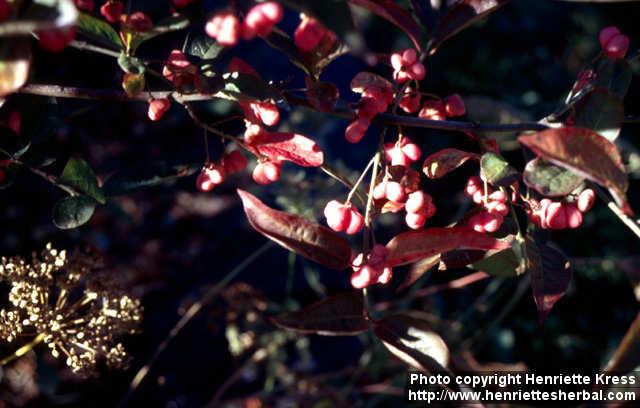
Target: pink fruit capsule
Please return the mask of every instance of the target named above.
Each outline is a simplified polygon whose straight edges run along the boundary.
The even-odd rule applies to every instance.
[[[584,189],[580,194],[577,201],[577,207],[581,212],[585,213],[591,209],[595,201],[595,192],[591,189]]]

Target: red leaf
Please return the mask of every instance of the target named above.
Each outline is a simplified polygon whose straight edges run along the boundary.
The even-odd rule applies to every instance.
[[[571,279],[571,266],[569,260],[560,251],[549,245],[536,243],[533,239],[527,237],[526,244],[527,269],[531,272],[531,283],[533,295],[538,310],[539,320],[542,324],[554,305],[567,292]]]
[[[369,327],[368,321],[365,317],[363,307],[363,298],[361,290],[328,297],[318,302],[312,304],[297,311],[284,314],[271,318],[272,322],[279,327],[303,333],[315,333],[321,335],[352,335],[367,331]]]
[[[367,9],[373,13],[387,20],[397,26],[407,34],[417,49],[421,51],[420,39],[421,31],[420,25],[415,21],[410,13],[406,10],[390,0],[348,0],[350,3]]]
[[[350,83],[351,91],[358,93],[363,93],[366,89],[373,88],[378,88],[389,92],[393,92],[393,86],[391,82],[384,78],[376,74],[364,71],[357,73],[353,78]]]
[[[285,160],[293,162],[304,167],[317,167],[323,164],[324,157],[323,153],[316,142],[300,134],[288,133],[265,133],[252,139],[250,146],[256,149],[258,153],[274,160]]]
[[[389,251],[387,262],[392,266],[409,263],[438,254],[456,249],[481,249],[485,250],[496,249],[505,249],[510,247],[510,243],[504,242],[485,234],[477,232],[465,227],[449,227],[447,228],[430,228],[414,231],[405,232],[398,235],[388,242],[386,246]]]
[[[632,213],[625,196],[628,186],[628,180],[620,154],[616,146],[605,138],[592,130],[575,127],[567,127],[558,129],[550,129],[532,134],[519,137],[520,143],[528,147],[538,155],[557,165],[604,186],[608,188],[619,206],[628,214]]]
[[[428,156],[425,160],[423,166],[423,171],[427,177],[435,179],[440,178],[459,167],[460,166],[470,159],[480,159],[477,154],[460,150],[453,148],[447,148],[434,153]]]
[[[308,75],[305,79],[307,99],[313,107],[322,112],[332,112],[335,107],[339,97],[339,90],[333,83],[327,82],[316,81]]]
[[[259,232],[287,249],[325,266],[330,269],[341,270],[345,269],[351,264],[351,248],[347,240],[343,238],[328,228],[308,220],[302,217],[273,209],[267,206],[256,197],[245,191],[238,189],[238,193],[243,203],[245,213],[251,226]]]
[[[432,40],[433,44],[430,53],[431,54],[435,53],[440,45],[447,39],[486,15],[494,11],[509,2],[509,0],[459,0],[447,8],[446,12],[439,22],[433,34]]]

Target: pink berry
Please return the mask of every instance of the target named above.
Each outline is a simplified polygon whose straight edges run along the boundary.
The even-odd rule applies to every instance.
[[[577,207],[580,211],[584,213],[590,210],[593,205],[595,201],[595,192],[591,189],[584,189],[580,194],[577,201]]]
[[[362,228],[364,224],[364,219],[361,213],[355,208],[350,208],[350,220],[349,224],[345,230],[346,233],[350,235],[358,233]]]
[[[39,42],[41,48],[48,51],[55,52],[59,52],[65,49],[68,44],[75,38],[76,30],[74,26],[67,26],[69,27],[56,28],[38,32]]]
[[[94,7],[94,3],[93,0],[75,0],[75,4],[78,9],[90,12],[91,11],[92,11]]]
[[[565,209],[561,202],[553,202],[548,205],[545,212],[546,222],[549,228],[557,230],[565,229],[567,226],[567,219]]]
[[[100,14],[110,23],[115,23],[119,21],[124,9],[124,4],[120,1],[113,0],[109,0],[101,6],[100,10]]]
[[[404,153],[399,147],[395,147],[390,151],[391,165],[394,166],[401,166],[405,167],[409,165],[410,161]]]
[[[400,203],[404,202],[406,199],[406,195],[403,188],[400,183],[393,181],[388,181],[386,185],[386,196],[388,200],[393,202]]]
[[[599,40],[600,44],[603,49],[606,48],[607,43],[615,36],[620,34],[620,32],[618,28],[614,26],[609,26],[602,29],[599,34]]]
[[[391,53],[390,61],[394,71],[400,71],[404,65],[403,62],[402,54],[398,53],[393,53],[392,55]]]
[[[196,186],[200,191],[205,192],[211,191],[215,186],[222,183],[224,179],[224,174],[222,169],[212,164],[206,164],[202,169],[196,180]]]
[[[256,183],[264,185],[269,184],[276,181],[280,179],[281,173],[281,162],[265,161],[256,165],[252,174],[252,177]]]
[[[321,23],[314,19],[307,16],[303,16],[301,21],[294,33],[294,41],[298,49],[304,52],[310,52],[318,46],[322,40],[327,30]]]
[[[282,6],[275,2],[264,2],[257,5],[250,9],[246,16],[243,27],[245,39],[249,39],[255,35],[262,37],[267,36],[271,31],[274,25],[281,21],[283,14]]]
[[[442,120],[446,119],[446,114],[445,105],[442,101],[438,100],[428,100],[423,103],[422,108],[418,114],[419,117],[421,118],[433,120]]]
[[[373,198],[377,200],[383,199],[386,198],[386,189],[387,183],[386,181],[382,181],[382,182],[378,184],[374,187],[373,194]]]
[[[205,26],[205,31],[209,37],[214,38],[220,45],[227,47],[231,47],[236,45],[240,38],[240,22],[233,12],[225,11],[216,14],[208,20]]]
[[[503,218],[501,215],[497,214],[489,214],[487,213],[485,218],[484,227],[485,232],[489,232],[490,233],[495,232],[499,229],[503,222]]]
[[[426,195],[423,191],[416,191],[409,194],[407,200],[405,204],[405,209],[407,213],[415,213],[413,214],[421,213],[429,200],[430,202],[430,197]],[[429,199],[426,198],[429,197]]]
[[[348,228],[351,221],[351,212],[350,208],[341,203],[336,200],[332,200],[325,206],[324,213],[327,221],[327,225],[333,230],[339,232],[344,231]]]
[[[582,223],[583,219],[582,214],[574,203],[565,205],[565,213],[567,221],[567,226],[572,229],[578,228]]]
[[[461,97],[457,94],[453,94],[445,98],[444,103],[445,101],[445,109],[447,116],[452,117],[463,116],[466,112],[466,108],[464,102]]]
[[[364,136],[367,130],[370,125],[370,120],[366,118],[361,118],[359,117],[346,128],[345,135],[346,140],[351,143],[358,143]]]
[[[416,63],[412,65],[410,69],[411,75],[411,79],[418,81],[419,81],[423,80],[426,75],[426,69],[422,63],[418,62],[416,62]]]
[[[468,179],[466,187],[465,186],[465,191],[467,195],[472,196],[477,192],[483,190],[483,183],[479,176],[474,176]]]
[[[412,161],[418,161],[421,155],[421,151],[419,147],[415,144],[411,143],[407,143],[401,148],[402,152],[406,155],[408,159]]]
[[[417,60],[417,54],[415,50],[413,49],[407,49],[403,51],[402,56],[402,62],[404,66],[410,66],[414,64]]]
[[[373,268],[365,264],[352,274],[350,282],[353,287],[357,289],[361,289],[369,286],[372,282]]]
[[[138,32],[147,32],[153,28],[153,22],[149,16],[142,12],[135,12],[125,18],[124,26],[131,31]]]
[[[405,221],[408,227],[412,229],[418,229],[423,227],[426,222],[427,218],[426,215],[419,213],[407,213],[405,216]]]
[[[615,36],[607,42],[606,46],[604,49],[605,52],[610,59],[622,59],[626,55],[629,45],[629,39],[626,35],[620,34]]]
[[[153,121],[157,121],[161,119],[165,112],[169,110],[171,104],[170,100],[166,98],[162,98],[156,99],[153,98],[149,100],[148,115],[149,119]]]
[[[412,88],[407,88],[404,93],[399,102],[399,106],[407,113],[414,113],[420,109],[421,95],[417,92],[411,89]]]
[[[279,111],[276,105],[272,103],[268,102],[252,102],[250,105],[253,112],[256,117],[263,123],[267,126],[273,126],[277,124],[279,120],[280,116]]]

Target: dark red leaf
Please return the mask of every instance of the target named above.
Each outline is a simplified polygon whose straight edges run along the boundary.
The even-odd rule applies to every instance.
[[[445,270],[463,268],[471,264],[484,258],[486,253],[486,250],[468,249],[458,249],[446,252],[441,255],[439,270]]]
[[[510,247],[510,243],[501,241],[488,235],[481,233],[465,227],[449,227],[447,228],[428,228],[420,230],[404,232],[396,236],[388,242],[386,246],[389,251],[387,262],[392,266],[409,263],[438,254],[456,249],[481,249],[485,250],[496,249],[505,249]]]
[[[357,73],[353,78],[350,83],[351,91],[358,93],[363,93],[366,89],[373,88],[379,88],[391,92],[393,91],[393,84],[386,79],[376,74],[364,71]]]
[[[569,261],[560,251],[549,245],[535,242],[531,237],[526,238],[526,261],[527,269],[531,274],[531,283],[533,295],[538,310],[539,320],[542,324],[554,305],[567,292],[571,279],[571,265]]]
[[[322,112],[329,112],[333,111],[338,100],[339,96],[339,90],[333,83],[316,81],[312,78],[307,76],[305,79],[305,83],[307,88],[307,98],[312,106],[316,109]]]
[[[262,155],[275,160],[285,160],[293,162],[304,167],[317,167],[323,165],[324,156],[322,151],[316,142],[300,134],[288,133],[265,133],[252,139],[250,146],[254,148]]]
[[[346,269],[351,263],[351,248],[347,240],[328,228],[296,215],[273,209],[267,206],[256,197],[245,191],[238,189],[238,193],[242,201],[247,218],[252,227],[262,234],[284,247],[300,255],[332,269],[339,270]]]
[[[420,42],[421,30],[420,26],[413,18],[409,12],[391,0],[348,0],[349,3],[365,8],[377,15],[387,20],[395,25],[405,32],[419,51],[423,51]]]
[[[436,52],[438,47],[447,39],[483,17],[495,11],[502,6],[508,3],[510,0],[458,0],[449,7],[437,26],[432,39],[433,44],[430,53],[432,54]]]
[[[409,271],[403,282],[399,286],[396,291],[399,292],[412,285],[434,266],[440,262],[440,253],[432,256],[418,261],[414,263],[409,267]]]
[[[628,214],[632,213],[625,196],[628,186],[628,181],[619,151],[614,144],[594,131],[576,127],[568,127],[557,129],[550,129],[532,134],[519,137],[520,143],[532,149],[536,154],[561,167],[568,169],[581,176],[591,180],[608,188],[619,206]]]
[[[460,150],[453,148],[447,148],[434,153],[428,156],[425,160],[423,166],[423,172],[427,177],[435,179],[440,178],[452,171],[456,169],[470,159],[480,159],[477,154]]]
[[[361,291],[354,291],[328,297],[294,312],[287,313],[271,318],[271,321],[279,327],[303,333],[315,333],[321,335],[354,335],[368,330],[369,323],[365,316],[363,308],[363,297]]]

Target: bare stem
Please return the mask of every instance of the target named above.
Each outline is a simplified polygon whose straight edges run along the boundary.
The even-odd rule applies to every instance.
[[[600,187],[592,183],[591,183],[593,188],[601,199],[605,202],[607,206],[639,239],[640,237],[640,225],[634,220],[623,212],[617,204],[609,197],[606,194]]]
[[[36,336],[32,341],[19,348],[12,354],[0,360],[0,366],[4,366],[27,353],[44,340],[45,336],[42,332]]]
[[[351,203],[350,202],[353,196],[356,192],[359,186],[370,169],[374,162],[374,158],[372,158],[369,162],[356,181],[350,191],[346,199],[345,204]]]

